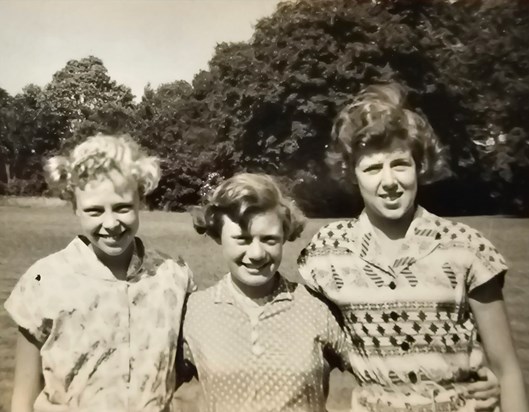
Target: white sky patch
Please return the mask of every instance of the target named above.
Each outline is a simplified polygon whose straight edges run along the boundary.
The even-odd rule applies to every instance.
[[[0,86],[13,95],[21,91],[25,85],[32,83],[42,86],[50,81],[54,73],[62,68],[68,60],[81,58],[93,55],[102,59],[112,78],[118,82],[130,87],[137,98],[141,97],[145,85],[150,82],[153,87],[163,83],[181,80],[191,81],[194,75],[201,69],[207,69],[207,64],[217,43],[250,40],[257,19],[273,14],[279,0],[105,0],[25,0],[1,0],[0,5]]]

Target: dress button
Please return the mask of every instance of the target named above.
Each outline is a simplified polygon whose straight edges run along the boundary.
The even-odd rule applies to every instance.
[[[404,351],[408,351],[410,348],[410,346],[408,342],[404,342],[400,345],[401,347]]]
[[[259,356],[263,354],[264,352],[264,348],[260,346],[256,345],[253,345],[252,348],[252,352],[255,356]]]
[[[390,290],[391,289],[395,289],[396,287],[396,285],[393,281],[389,283]]]
[[[413,371],[408,374],[408,378],[409,377],[411,383],[417,383],[417,374]]]

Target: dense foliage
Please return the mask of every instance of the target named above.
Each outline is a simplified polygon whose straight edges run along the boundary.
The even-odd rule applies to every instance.
[[[200,201],[200,188],[241,169],[276,174],[307,212],[320,215],[349,214],[361,206],[349,188],[340,187],[329,176],[323,160],[334,116],[362,87],[376,82],[397,81],[409,88],[409,105],[427,115],[440,139],[449,148],[451,178],[423,189],[420,200],[437,213],[521,213],[529,211],[529,124],[525,102],[529,101],[529,3],[522,1],[468,0],[464,1],[360,0],[304,0],[281,3],[275,13],[257,23],[252,41],[218,45],[206,71],[198,73],[191,84],[179,80],[153,89],[148,84],[141,102],[135,105],[129,89],[110,80],[100,59],[92,57],[67,63],[42,90],[32,86],[13,98],[0,90],[1,161],[6,165],[0,177],[7,183],[37,175],[37,159],[96,131],[130,133],[164,159],[164,177],[159,188],[148,201],[153,206],[175,210]],[[18,171],[21,159],[35,165]]]

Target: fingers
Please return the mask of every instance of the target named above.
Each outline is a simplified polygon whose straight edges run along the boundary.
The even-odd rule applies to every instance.
[[[493,383],[488,381],[479,381],[466,385],[466,390],[470,397],[473,397],[481,399],[492,396],[496,396],[496,397],[500,395],[500,389],[499,385]]]
[[[475,411],[478,412],[494,412],[499,411],[499,399],[497,398],[490,398],[486,400],[476,400]]]

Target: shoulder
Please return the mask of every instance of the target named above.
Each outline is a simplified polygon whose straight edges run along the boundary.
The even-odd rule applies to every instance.
[[[330,252],[335,253],[340,253],[341,249],[350,251],[352,246],[355,242],[358,223],[358,218],[353,219],[336,221],[325,225],[318,230],[311,240],[302,250],[298,258],[298,265],[304,265],[309,257],[316,257],[322,255],[326,255]]]
[[[188,308],[197,307],[202,307],[213,304],[219,292],[220,282],[223,280],[220,280],[213,285],[205,289],[199,290],[192,293],[189,296],[187,304]]]
[[[341,220],[329,223],[321,227],[315,235],[314,234],[313,240],[322,239],[320,240],[329,239],[342,239],[348,235],[350,231],[355,229],[358,224],[358,218],[355,218],[347,220]]]
[[[466,224],[430,214],[432,216],[431,220],[438,233],[438,238],[442,244],[448,244],[454,247],[459,247],[471,250],[475,252],[485,252],[490,251],[497,253],[496,249],[488,239],[478,230]]]
[[[78,242],[83,242],[77,238],[73,240],[64,248],[39,259],[28,268],[24,276],[28,275],[33,276],[39,276],[39,280],[60,275],[64,272],[64,267],[71,266],[74,259],[76,264],[79,257],[75,250],[79,248]]]
[[[317,314],[322,316],[326,319],[328,314],[333,311],[334,305],[322,295],[310,289],[302,283],[297,283],[292,285],[293,291],[293,299],[295,304],[297,305],[308,314],[311,313],[312,315]]]

